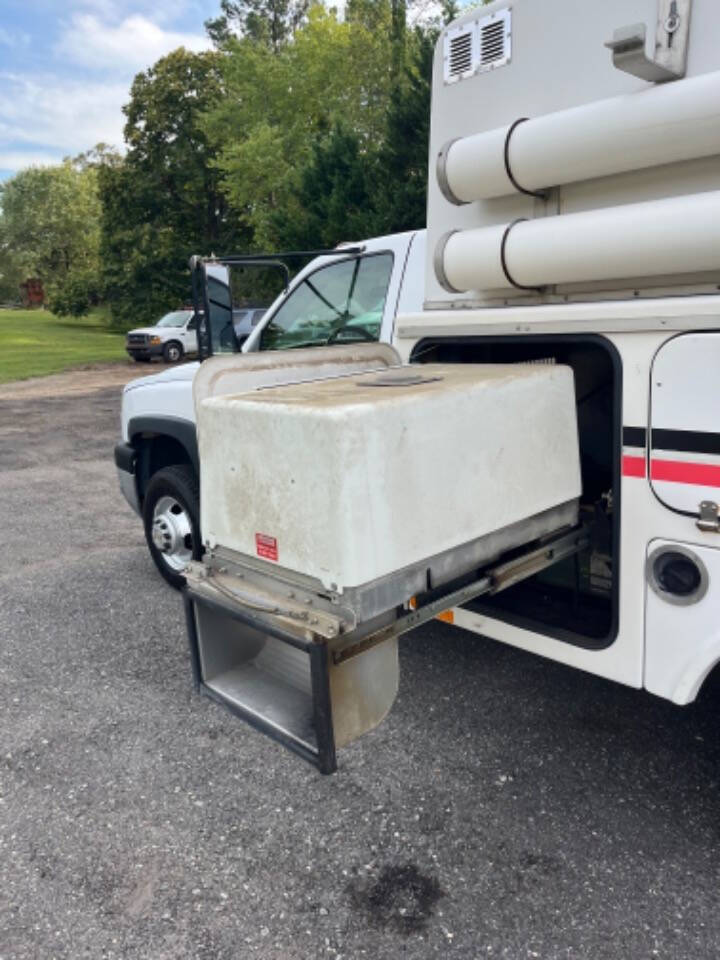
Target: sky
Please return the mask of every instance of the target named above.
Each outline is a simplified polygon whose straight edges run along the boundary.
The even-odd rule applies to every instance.
[[[181,45],[196,52],[210,46],[204,31],[203,21],[218,14],[219,0],[40,0],[0,0],[0,181],[29,165],[54,163],[103,142],[122,147],[123,112],[133,75],[154,63],[159,57]]]

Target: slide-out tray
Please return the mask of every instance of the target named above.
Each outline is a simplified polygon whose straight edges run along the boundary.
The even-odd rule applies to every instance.
[[[245,583],[243,598],[234,598],[225,586],[215,593],[212,576],[198,576],[189,571],[184,598],[194,680],[198,689],[326,773],[336,770],[336,727],[346,703],[333,702],[331,696],[351,698],[350,712],[360,718],[355,732],[349,738],[345,728],[340,742],[346,742],[377,725],[389,708],[396,693],[385,677],[392,659],[372,658],[382,645],[396,644],[396,637],[448,609],[480,596],[498,592],[583,549],[588,544],[584,531],[579,527],[549,539],[541,546],[480,572],[476,578],[460,585],[450,585],[420,599],[416,610],[398,612],[393,620],[374,632],[358,629],[331,637],[314,632],[308,624],[288,622],[287,618],[263,611],[249,600]],[[358,668],[351,675],[351,690],[341,674],[350,660]],[[366,668],[359,662],[364,656]]]

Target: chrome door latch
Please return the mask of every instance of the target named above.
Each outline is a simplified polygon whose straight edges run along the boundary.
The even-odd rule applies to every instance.
[[[699,529],[704,532],[720,532],[720,509],[717,503],[712,501],[702,501],[699,505],[699,518],[696,524]]]

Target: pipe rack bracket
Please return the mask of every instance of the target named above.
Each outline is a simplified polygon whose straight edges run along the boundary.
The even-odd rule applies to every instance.
[[[645,49],[647,28],[645,22],[619,28],[614,31],[613,38],[604,44],[612,51],[613,64],[617,69],[653,83],[660,83],[683,78],[686,68],[691,0],[659,0],[654,49],[654,54],[650,59],[646,54]]]

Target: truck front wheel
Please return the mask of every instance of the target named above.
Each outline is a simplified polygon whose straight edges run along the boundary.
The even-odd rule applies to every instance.
[[[183,348],[181,344],[176,341],[171,341],[166,343],[163,349],[163,357],[166,363],[175,363],[182,359],[183,353]]]
[[[150,553],[160,573],[169,584],[176,589],[181,589],[185,582],[183,571],[191,559],[199,559],[201,552],[199,517],[199,494],[198,483],[193,468],[185,463],[162,468],[152,476],[144,499],[143,512],[145,534]]]

